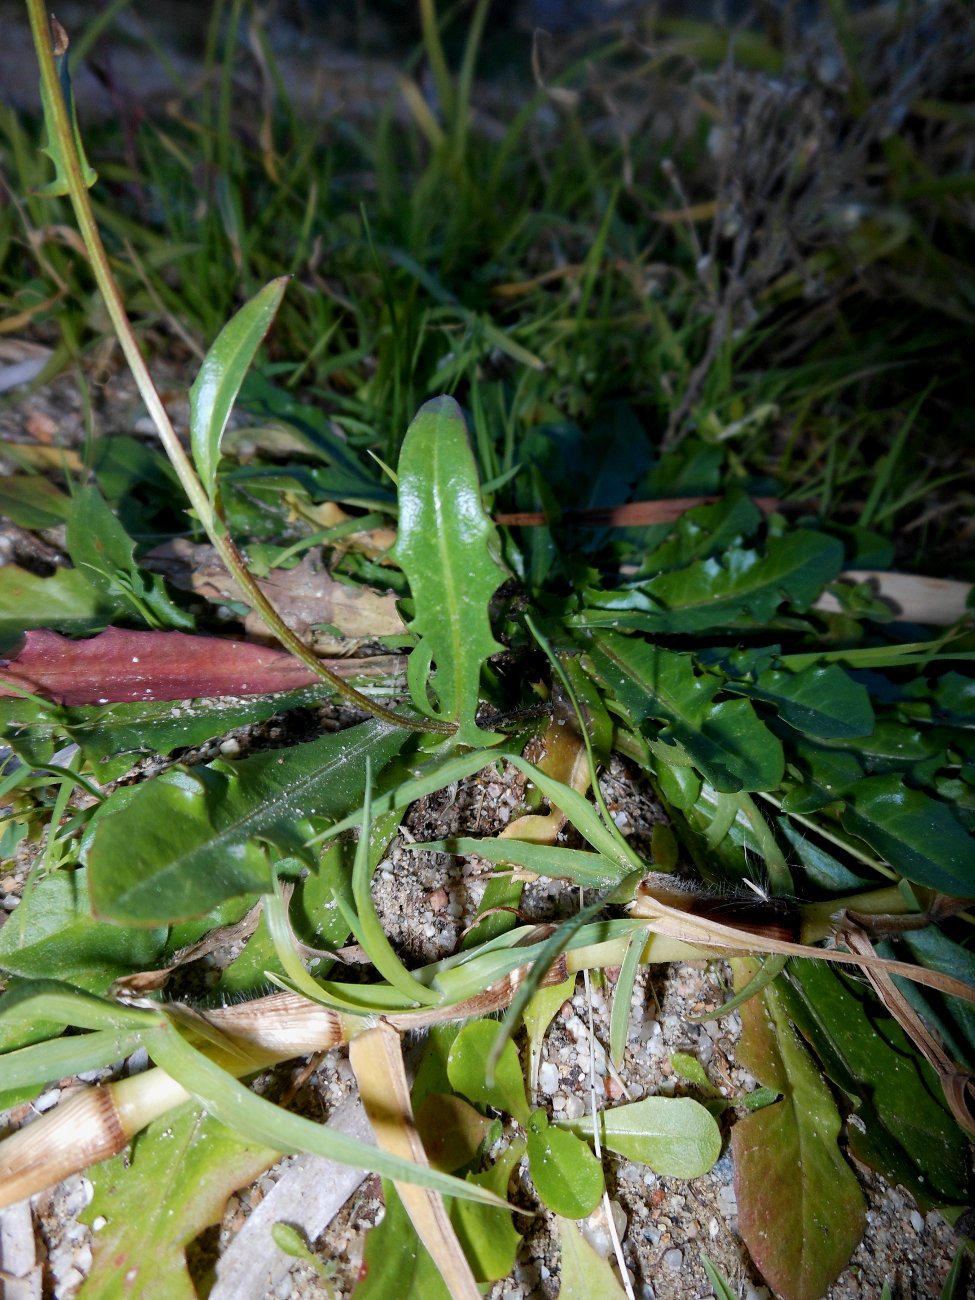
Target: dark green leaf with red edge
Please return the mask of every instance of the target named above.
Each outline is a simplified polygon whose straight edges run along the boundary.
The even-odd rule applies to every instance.
[[[754,1262],[772,1288],[788,1300],[819,1300],[848,1262],[862,1236],[865,1220],[863,1195],[854,1174],[836,1146],[841,1124],[830,1092],[797,1035],[774,985],[741,1007],[743,1029],[737,1052],[739,1060],[760,1082],[781,1094],[781,1101],[739,1119],[732,1132],[740,1231]],[[743,987],[757,972],[755,961],[736,958],[736,986]]]
[[[817,962],[794,963],[779,990],[783,1005],[813,1047],[829,1077],[850,1097],[856,1114],[847,1131],[851,1153],[883,1174],[890,1183],[904,1185],[925,1209],[938,1205],[967,1203],[971,1196],[967,1140],[946,1108],[937,1078],[894,1019],[880,1013],[848,979]]]

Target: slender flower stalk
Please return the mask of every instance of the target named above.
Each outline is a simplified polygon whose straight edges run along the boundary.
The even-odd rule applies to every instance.
[[[93,273],[121,347],[142,398],[190,504],[248,604],[254,608],[280,643],[353,705],[393,726],[419,731],[452,733],[453,725],[434,719],[415,719],[384,708],[329,670],[284,622],[248,570],[244,560],[219,517],[177,435],[154,384],[136,338],[96,222],[69,109],[58,74],[54,57],[66,55],[69,38],[55,18],[49,26],[43,0],[27,0],[32,36],[40,70],[42,94],[49,133],[49,152],[57,161],[59,177],[65,185]]]

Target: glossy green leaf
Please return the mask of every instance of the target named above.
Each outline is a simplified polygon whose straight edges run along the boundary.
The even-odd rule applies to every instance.
[[[693,561],[720,554],[754,533],[762,522],[762,512],[743,492],[732,490],[723,500],[694,507],[683,514],[675,521],[669,537],[649,554],[640,566],[640,577],[647,575],[655,577],[670,569],[682,569]]]
[[[741,1007],[743,1031],[738,1047],[738,1060],[765,1085],[781,1093],[781,1101],[739,1119],[732,1132],[740,1231],[754,1261],[773,1290],[794,1300],[819,1300],[848,1262],[862,1235],[865,1222],[864,1199],[856,1178],[837,1147],[841,1124],[832,1096],[789,1021],[774,986]],[[755,963],[736,959],[736,982],[747,982],[755,972]]]
[[[315,819],[340,817],[362,800],[367,757],[378,770],[402,748],[406,733],[371,722],[285,750],[268,752],[233,764],[219,762],[190,769],[173,769],[138,787],[118,791],[97,811],[88,855],[93,905],[97,915],[136,924],[161,924],[205,914],[226,897],[270,891],[273,873],[265,845],[269,843],[284,853],[303,854]]]
[[[625,1293],[610,1265],[590,1244],[577,1224],[570,1219],[557,1216],[556,1221],[561,1248],[559,1300],[623,1300]]]
[[[495,530],[482,505],[477,471],[460,408],[452,398],[442,397],[426,402],[407,430],[398,463],[399,535],[393,554],[408,578],[416,610],[410,628],[421,638],[410,658],[410,687],[414,704],[426,715],[458,724],[457,741],[476,747],[500,738],[481,730],[475,721],[481,668],[486,658],[502,649],[492,634],[487,605],[505,575],[495,556],[498,550]],[[428,695],[431,686],[437,698],[435,704]],[[426,678],[432,664],[433,678]]]
[[[506,1043],[495,1068],[493,1084],[489,1085],[486,1078],[486,1065],[501,1029],[495,1020],[479,1020],[465,1026],[454,1041],[448,1057],[447,1071],[451,1087],[476,1103],[497,1109],[513,1116],[523,1127],[528,1123],[529,1111],[522,1070],[517,1051],[510,1041]]]
[[[770,538],[764,552],[734,546],[723,553],[662,574],[634,588],[608,592],[586,592],[587,610],[567,620],[573,626],[626,628],[656,634],[691,633],[713,628],[763,628],[774,624],[781,604],[804,612],[842,568],[843,545],[836,539],[806,529]]]
[[[225,1127],[193,1105],[184,1105],[151,1124],[129,1153],[94,1168],[89,1172],[95,1195],[81,1217],[90,1224],[95,1218],[105,1221],[94,1237],[94,1256],[84,1292],[95,1300],[120,1300],[135,1295],[152,1300],[195,1300],[197,1293],[188,1271],[185,1250],[207,1226],[219,1222],[230,1193],[254,1180],[279,1157],[274,1148],[241,1140]]]
[[[797,730],[815,737],[862,737],[871,734],[875,724],[874,715],[866,689],[837,664],[796,670],[770,669],[759,674],[753,684],[729,680],[724,688],[774,705],[782,719]]]
[[[781,742],[764,725],[749,702],[741,699],[714,703],[721,684],[713,675],[697,673],[693,657],[612,633],[595,634],[588,657],[599,680],[612,691],[621,714],[635,729],[650,718],[665,723],[658,735],[657,756],[676,766],[694,766],[719,791],[772,790],[781,780],[785,766]]]
[[[95,487],[83,487],[76,492],[66,528],[67,547],[75,566],[97,590],[126,607],[129,614],[136,616],[151,626],[187,630],[194,627],[194,619],[170,600],[163,579],[140,569],[134,558],[134,543]]]
[[[546,1205],[557,1214],[569,1219],[584,1218],[596,1207],[605,1189],[602,1167],[586,1143],[573,1133],[559,1127],[551,1126],[544,1112],[534,1111],[528,1126],[527,1149],[531,1177],[538,1194]]]
[[[190,421],[191,443],[195,465],[209,497],[213,500],[216,493],[216,479],[223,435],[235,401],[251,363],[276,314],[288,283],[288,277],[279,277],[265,286],[224,326],[205,357],[190,391]]]
[[[712,1115],[694,1099],[655,1096],[597,1112],[601,1145],[629,1158],[647,1165],[658,1173],[687,1179],[700,1176],[711,1168],[720,1154],[721,1141],[720,1132]],[[591,1137],[594,1130],[592,1117],[587,1115],[577,1120],[558,1122],[578,1134]]]
[[[972,1195],[968,1163],[968,1142],[947,1109],[933,1072],[892,1017],[879,1014],[861,990],[820,962],[801,962],[791,966],[789,979],[780,985],[779,993],[789,1013],[812,1044],[827,1074],[852,1099],[856,1116],[848,1126],[848,1143],[858,1159],[880,1171],[889,1182],[905,1186],[926,1209],[939,1204],[966,1204]]]
[[[869,777],[858,783],[850,792],[850,802],[842,817],[844,827],[864,840],[896,870],[910,880],[959,897],[975,896],[975,839],[964,828],[947,805],[918,790],[908,787],[897,774]]]

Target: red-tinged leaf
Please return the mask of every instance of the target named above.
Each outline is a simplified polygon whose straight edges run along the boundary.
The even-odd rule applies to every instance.
[[[22,649],[10,659],[0,659],[0,695],[15,695],[24,690],[69,706],[118,702],[185,699],[208,696],[266,694],[292,689],[318,681],[316,675],[288,652],[244,642],[172,632],[126,630],[110,627],[95,637],[76,641],[46,630],[27,631]]]
[[[737,1053],[740,1061],[765,1085],[781,1093],[781,1101],[738,1120],[732,1132],[740,1231],[752,1258],[776,1293],[788,1300],[818,1300],[849,1261],[862,1236],[865,1221],[863,1196],[854,1174],[836,1145],[841,1121],[830,1093],[788,1018],[773,985],[741,1007],[743,1030]],[[743,986],[758,970],[753,960],[736,960],[736,983]]]

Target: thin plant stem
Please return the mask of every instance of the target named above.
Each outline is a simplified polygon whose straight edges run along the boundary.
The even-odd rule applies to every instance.
[[[373,701],[326,668],[292,630],[288,628],[247,569],[245,561],[211,503],[171,423],[151,377],[132,328],[97,225],[55,64],[55,54],[43,0],[26,0],[45,101],[50,110],[48,121],[53,145],[59,152],[67,189],[92,270],[126,360],[167,455],[194,511],[248,604],[252,606],[282,645],[353,705],[391,725],[417,731],[452,733],[453,725],[435,720],[414,718],[391,711]],[[67,42],[59,28],[58,41]]]

